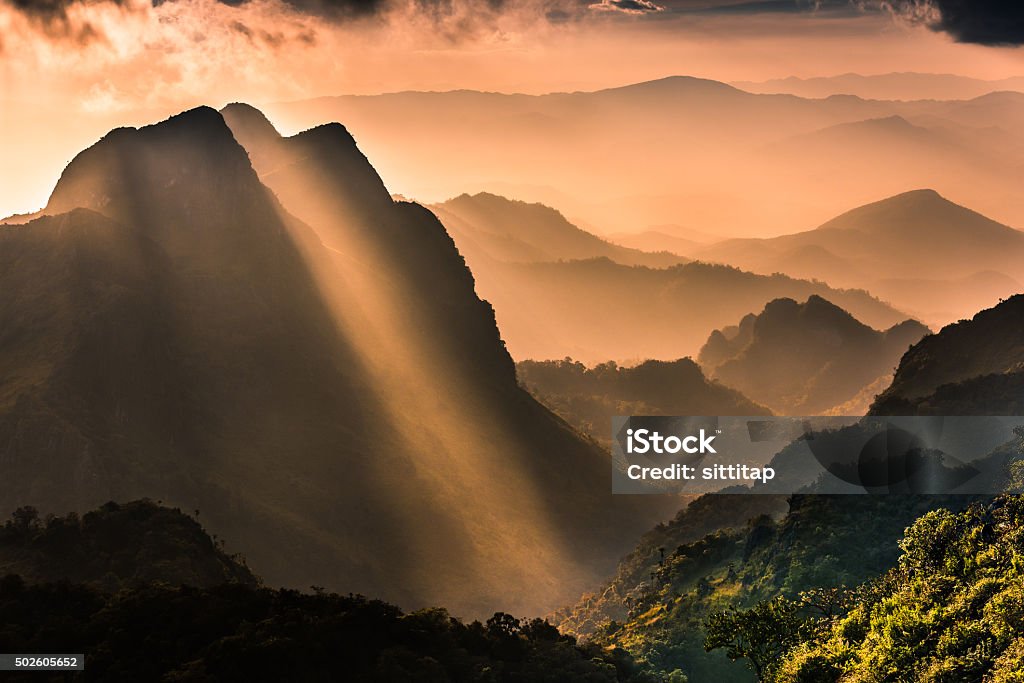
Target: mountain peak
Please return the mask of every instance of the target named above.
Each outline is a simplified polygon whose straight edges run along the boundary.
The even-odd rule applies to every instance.
[[[66,167],[50,197],[44,213],[53,215],[79,208],[91,209],[115,220],[145,231],[172,253],[191,253],[196,246],[189,241],[200,240],[208,248],[213,240],[225,239],[246,241],[253,225],[271,225],[258,218],[271,213],[271,198],[261,184],[245,151],[236,140],[221,114],[210,107],[202,106],[178,114],[158,123],[140,128],[116,129],[76,156]],[[201,231],[197,216],[201,216],[211,225],[241,225],[240,216],[251,216],[250,229],[237,231],[230,239],[227,231]]]
[[[967,234],[977,239],[1007,239],[1017,241],[1024,238],[1019,232],[949,200],[933,189],[925,188],[902,193],[851,210],[819,226],[818,230],[856,230],[870,236],[884,236],[896,234],[919,239],[960,240]]]
[[[258,136],[262,139],[272,139],[281,138],[280,134],[262,111],[248,104],[235,102],[227,105],[221,109],[221,115],[236,137]],[[245,146],[244,141],[238,141]]]

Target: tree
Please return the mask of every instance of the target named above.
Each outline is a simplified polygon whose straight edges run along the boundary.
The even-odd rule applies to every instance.
[[[712,614],[705,623],[706,636],[704,645],[706,652],[726,647],[726,654],[732,661],[747,658],[759,681],[767,680],[783,655],[799,642],[799,633],[803,622],[799,614],[800,605],[783,597],[778,597],[768,601],[761,601],[748,610],[741,610],[734,607]]]

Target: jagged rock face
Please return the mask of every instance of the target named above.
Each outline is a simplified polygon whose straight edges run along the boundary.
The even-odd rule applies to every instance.
[[[488,305],[474,295],[472,278],[439,222],[420,206],[392,202],[373,169],[341,126],[326,126],[247,154],[218,113],[203,107],[143,129],[118,129],[74,159],[63,175],[42,218],[0,233],[0,453],[7,474],[0,483],[0,503],[10,509],[27,503],[57,513],[146,496],[200,512],[205,525],[243,553],[270,585],[319,586],[386,597],[411,607],[437,602],[474,617],[499,608],[533,613],[553,608],[610,568],[630,537],[658,516],[657,509],[611,499],[608,459],[519,390]],[[264,186],[249,160],[273,160]]]

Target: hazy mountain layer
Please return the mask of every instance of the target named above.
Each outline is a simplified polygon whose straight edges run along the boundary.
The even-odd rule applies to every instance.
[[[202,107],[148,128],[116,130],[72,160],[54,191],[44,217],[0,233],[0,455],[7,473],[0,483],[0,501],[10,509],[29,503],[48,513],[88,509],[106,501],[149,497],[200,512],[208,528],[231,541],[272,585],[321,586],[388,597],[407,605],[446,604],[459,614],[488,614],[499,604],[524,614],[552,608],[608,569],[630,538],[659,517],[657,501],[612,499],[607,457],[519,389],[489,307],[474,295],[472,278],[439,221],[421,206],[394,202],[342,126],[324,126],[251,153],[274,192],[261,183],[246,154],[218,112]]]
[[[472,265],[485,259],[515,263],[529,263],[606,258],[620,264],[665,267],[684,263],[686,259],[670,253],[651,253],[614,244],[583,230],[572,224],[556,210],[541,204],[530,204],[487,193],[464,195],[430,207],[444,224],[460,251]]]
[[[815,293],[831,300],[874,327],[886,328],[908,317],[862,291],[832,289],[823,283],[792,279],[784,275],[760,276],[729,267],[694,263],[663,269],[624,266],[605,259],[557,263],[505,264],[483,260],[469,263],[477,278],[479,294],[494,305],[497,321],[514,359],[558,359],[570,356],[590,364],[612,359],[627,362],[648,359],[671,359],[696,354],[712,330],[732,323],[747,313],[762,309],[767,302],[782,297],[803,300]]]
[[[867,99],[900,100],[954,100],[976,98],[990,93],[1009,90],[1024,91],[1024,78],[1009,78],[994,80],[987,80],[949,74],[903,72],[874,75],[865,75],[850,73],[827,77],[799,78],[793,77],[757,82],[732,82],[734,86],[749,92],[760,93],[783,93],[812,98],[823,98],[835,95],[851,95]]]
[[[951,202],[929,189],[897,195],[847,212],[813,230],[769,239],[726,240],[694,253],[700,259],[727,263],[759,273],[785,272],[791,276],[825,280],[834,286],[863,288],[932,324],[946,324],[1020,291],[1024,268],[1024,233]]]
[[[906,349],[930,331],[922,325],[908,320],[881,332],[864,325],[844,310],[817,295],[801,304],[788,298],[769,302],[761,313],[744,317],[738,325],[713,332],[702,349],[699,358],[701,365],[710,376],[741,391],[783,415],[822,415],[848,402],[881,377],[888,376]]]

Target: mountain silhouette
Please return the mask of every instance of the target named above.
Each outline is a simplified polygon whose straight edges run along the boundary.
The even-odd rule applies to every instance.
[[[991,308],[979,312],[972,318],[942,328],[938,333],[924,337],[902,357],[890,387],[878,397],[872,407],[873,414],[982,415],[1019,415],[1024,408],[1024,295],[1016,295]]]
[[[1017,292],[1024,274],[1024,233],[949,201],[932,190],[916,190],[854,209],[809,231],[767,239],[727,240],[696,253],[697,258],[728,263],[757,272],[784,272],[803,277],[822,279],[836,286],[864,288],[897,306],[930,322],[944,324]]]
[[[144,128],[115,130],[69,163],[41,218],[0,232],[0,288],[0,434],[6,473],[0,484],[0,500],[10,509],[29,503],[46,512],[84,511],[109,500],[158,499],[200,513],[205,527],[232,541],[270,585],[319,586],[388,597],[410,607],[444,603],[460,614],[480,615],[508,605],[523,613],[550,610],[609,567],[634,534],[660,517],[667,502],[613,499],[607,456],[520,390],[488,305],[475,296],[473,279],[439,221],[423,207],[394,201],[343,126],[329,124],[260,149],[257,117],[237,140],[219,112],[203,107]]]
[[[471,263],[484,258],[500,261],[525,263],[604,258],[626,265],[643,265],[653,267],[665,267],[685,262],[685,258],[669,253],[651,253],[614,244],[575,226],[556,210],[541,204],[530,204],[487,193],[465,194],[430,207],[443,223],[461,252]]]
[[[930,331],[922,325],[909,319],[882,332],[874,330],[822,297],[814,295],[801,304],[789,298],[770,301],[761,313],[744,317],[737,326],[713,332],[699,355],[700,364],[710,376],[780,413],[794,415],[819,415],[845,403],[879,378],[887,375],[909,346]]]

